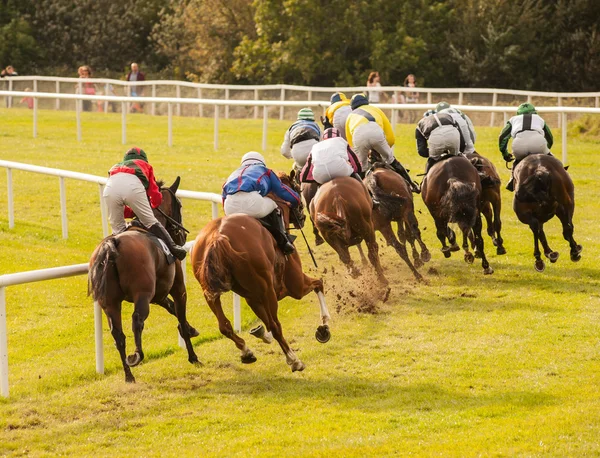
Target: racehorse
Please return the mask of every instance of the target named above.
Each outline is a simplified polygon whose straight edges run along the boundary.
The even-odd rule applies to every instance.
[[[225,292],[232,291],[245,298],[248,304],[267,329],[266,336],[257,335],[269,344],[274,338],[280,345],[293,372],[303,370],[305,366],[288,344],[283,335],[282,327],[277,315],[278,301],[288,296],[299,300],[311,291],[315,292],[319,300],[322,324],[317,328],[316,339],[324,343],[330,339],[329,323],[330,317],[325,301],[322,280],[310,278],[303,273],[301,261],[297,251],[286,257],[277,246],[274,237],[254,218],[240,213],[213,220],[203,228],[197,237],[191,256],[194,273],[203,290],[206,301],[217,318],[221,333],[233,341],[241,353],[241,363],[254,363],[256,358],[243,339],[234,332],[230,322],[223,312],[220,297]],[[301,228],[305,220],[302,203],[292,211],[284,202],[273,195],[269,195],[282,209],[286,226],[289,226],[290,213],[293,212],[295,227]],[[284,174],[278,174],[283,183],[299,191],[298,187]]]
[[[545,268],[544,262],[541,258],[538,241],[542,244],[545,256],[554,264],[558,259],[559,253],[552,250],[549,246],[542,226],[555,215],[560,219],[563,229],[563,237],[569,242],[571,260],[575,262],[580,261],[582,247],[576,243],[573,237],[574,228],[572,220],[575,206],[574,197],[574,186],[570,177],[559,160],[553,156],[538,154],[528,156],[519,163],[514,170],[515,184],[515,194],[513,206],[519,220],[530,227],[534,236],[534,245],[535,269],[541,273]]]
[[[375,269],[381,283],[387,286],[388,282],[385,277],[379,260],[378,249],[372,217],[372,200],[366,188],[357,180],[351,177],[338,177],[320,186],[310,205],[310,212],[311,218],[327,243],[336,251],[340,259],[348,268],[352,277],[357,277],[360,273],[350,256],[348,247],[359,244],[364,240],[367,246],[369,260]]]
[[[164,251],[155,244],[148,233],[141,229],[134,227],[124,232],[106,237],[96,248],[91,256],[88,280],[88,290],[105,312],[124,369],[126,382],[136,382],[130,368],[138,365],[144,358],[142,347],[142,333],[145,321],[149,314],[149,303],[158,304],[177,317],[179,324],[179,333],[185,341],[189,363],[199,363],[198,358],[193,349],[190,338],[191,334],[197,335],[197,331],[190,326],[186,318],[186,305],[187,297],[181,262],[177,260],[169,265]],[[154,209],[155,216],[167,230],[175,242],[180,245],[185,244],[186,235],[181,222],[181,203],[175,195],[180,181],[179,176],[170,187],[162,188],[162,182],[158,182],[163,199],[158,209]],[[122,328],[121,306],[123,300],[134,303],[132,326],[136,348],[133,354],[126,356],[126,338]]]
[[[500,234],[502,225],[500,216],[501,212],[501,197],[500,188],[501,180],[495,167],[491,161],[476,152],[465,154],[465,155],[480,173],[482,189],[481,202],[481,210],[486,220],[487,226],[487,233],[491,238],[498,255],[506,254],[506,250],[503,244],[503,239]]]
[[[482,191],[479,177],[477,171],[467,158],[460,156],[452,156],[433,165],[424,179],[421,187],[423,199],[435,222],[438,238],[442,244],[442,251],[445,257],[449,258],[452,252],[460,249],[456,243],[456,236],[453,230],[448,227],[448,223],[457,223],[463,235],[464,260],[471,264],[474,260],[474,255],[469,251],[468,238],[472,229],[477,250],[481,254],[483,274],[490,274],[494,271],[489,265],[484,252],[484,243],[481,234],[482,227],[481,214],[481,195]],[[446,237],[451,245],[446,246]]]
[[[368,174],[364,182],[376,202],[372,215],[375,230],[380,231],[386,240],[387,244],[392,246],[411,270],[418,281],[424,279],[416,269],[431,259],[431,254],[422,240],[417,220],[414,213],[414,205],[412,193],[406,181],[395,172],[380,163],[375,163],[373,172]],[[409,257],[406,248],[406,240],[412,245],[412,254],[414,261],[414,266]],[[391,226],[393,220],[397,223],[398,240]],[[416,250],[415,241],[419,243],[421,250],[421,254]]]

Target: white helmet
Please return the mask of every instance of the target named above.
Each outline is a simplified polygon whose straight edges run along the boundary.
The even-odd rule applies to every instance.
[[[254,151],[250,151],[243,156],[241,161],[241,165],[249,165],[253,163],[260,162],[264,165],[266,165],[265,159],[264,159],[263,155],[259,153]]]

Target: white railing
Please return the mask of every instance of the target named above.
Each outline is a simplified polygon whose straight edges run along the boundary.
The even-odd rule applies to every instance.
[[[68,239],[68,228],[66,196],[65,178],[88,182],[97,183],[99,187],[100,203],[103,233],[104,237],[108,235],[107,211],[103,195],[104,187],[108,178],[76,172],[45,167],[9,161],[0,160],[0,167],[6,168],[7,172],[8,204],[8,212],[9,228],[11,229],[15,227],[14,208],[13,170],[18,170],[59,177],[60,201],[62,228],[62,238]],[[210,201],[212,206],[212,218],[218,218],[218,206],[222,201],[221,195],[213,193],[182,190],[178,190],[177,195],[184,198],[188,198],[198,200]]]
[[[76,100],[77,136],[78,140],[82,139],[81,122],[81,101],[85,100],[121,102],[122,106],[122,143],[126,144],[126,104],[130,102],[156,102],[168,104],[168,145],[172,147],[172,105],[179,103],[201,105],[211,105],[215,107],[214,114],[214,148],[218,151],[219,131],[219,106],[240,106],[263,107],[262,150],[266,150],[267,144],[268,111],[270,107],[286,106],[295,107],[316,107],[325,110],[329,105],[329,101],[288,101],[250,100],[232,100],[158,97],[129,97],[99,96],[75,94],[58,94],[38,92],[14,92],[11,94],[25,97],[32,97],[34,101],[33,112],[33,138],[37,137],[37,99],[55,98]],[[566,126],[567,114],[600,114],[600,108],[555,106],[557,107],[537,107],[538,113],[558,113],[562,125]],[[466,112],[503,113],[505,122],[509,115],[515,112],[515,106],[487,106],[453,105],[453,106]],[[391,110],[391,122],[395,125],[398,110],[413,111],[423,111],[433,108],[428,104],[376,104],[379,108]],[[567,158],[567,131],[565,127],[562,131],[562,145],[563,163]],[[0,96],[12,93],[5,91],[0,91]]]

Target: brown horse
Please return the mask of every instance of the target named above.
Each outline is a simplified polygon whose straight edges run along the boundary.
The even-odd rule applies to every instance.
[[[483,274],[490,274],[494,271],[489,265],[484,252],[484,243],[481,234],[482,227],[481,214],[481,185],[477,171],[467,158],[460,156],[453,156],[432,166],[422,183],[422,197],[435,222],[438,238],[442,244],[442,251],[445,257],[449,258],[452,252],[460,249],[456,243],[456,234],[448,227],[448,223],[457,223],[463,235],[463,245],[465,262],[472,263],[475,256],[469,251],[468,238],[472,229],[477,250],[481,254]],[[446,246],[446,237],[451,245]]]
[[[500,189],[501,181],[498,173],[495,167],[491,161],[485,157],[480,155],[476,151],[465,155],[473,164],[484,177],[481,181],[482,188],[481,205],[481,210],[487,222],[487,232],[491,239],[498,255],[506,254],[506,250],[503,244],[503,239],[500,234],[502,225],[500,216],[501,212],[501,196]]]
[[[91,257],[88,280],[88,291],[104,310],[122,362],[127,382],[136,382],[130,368],[139,364],[144,358],[142,347],[142,333],[145,321],[149,314],[149,304],[154,303],[160,305],[176,316],[179,322],[179,331],[186,344],[189,362],[198,364],[198,359],[193,349],[190,339],[190,333],[198,334],[186,321],[186,289],[180,260],[169,265],[163,252],[150,238],[146,232],[137,228],[106,237],[97,247]],[[165,189],[160,182],[163,199],[159,208],[164,213],[154,210],[155,216],[165,227],[177,244],[184,245],[186,236],[181,223],[181,204],[175,194],[179,184],[179,176],[171,187]],[[134,335],[136,349],[134,354],[126,356],[126,338],[122,328],[121,308],[123,299],[133,303],[132,328]],[[174,301],[169,300],[168,295],[172,297]],[[168,215],[170,219],[165,218],[164,214]]]
[[[555,215],[560,219],[563,229],[563,237],[569,242],[571,260],[575,262],[580,261],[582,247],[576,243],[573,237],[574,228],[572,220],[575,206],[573,182],[560,161],[555,157],[547,155],[536,154],[528,156],[519,163],[514,170],[515,184],[515,194],[513,206],[519,220],[530,227],[534,236],[534,245],[535,269],[541,273],[546,267],[541,257],[538,241],[543,245],[545,256],[553,263],[558,260],[559,253],[552,250],[549,246],[542,226]]]
[[[358,245],[364,240],[367,246],[369,260],[375,269],[381,283],[387,285],[388,281],[385,277],[379,259],[378,249],[372,217],[372,200],[366,188],[357,180],[351,177],[338,177],[320,186],[311,203],[310,210],[311,219],[316,223],[316,227],[330,246],[336,251],[340,259],[348,268],[352,277],[357,277],[361,273],[350,258],[349,246]]]
[[[273,237],[261,224],[257,219],[243,214],[235,214],[213,220],[204,227],[196,239],[191,258],[195,277],[202,287],[206,301],[217,318],[221,333],[233,341],[241,352],[241,363],[254,363],[256,358],[243,339],[235,333],[222,308],[220,297],[225,292],[232,291],[245,298],[249,306],[264,324],[268,333],[262,339],[269,344],[274,337],[280,345],[288,363],[293,371],[302,371],[305,366],[290,347],[283,335],[282,327],[277,315],[278,301],[288,296],[299,300],[313,290],[319,298],[322,324],[318,327],[316,337],[321,342],[329,341],[330,333],[328,324],[330,316],[325,303],[322,280],[310,278],[303,273],[301,261],[297,251],[286,257],[278,247]],[[284,213],[286,227],[289,223],[290,209],[281,201],[274,198]],[[291,211],[296,212],[294,221],[304,222],[303,205]],[[294,186],[286,175],[279,174],[285,184]]]
[[[418,280],[424,279],[416,269],[431,259],[431,254],[422,240],[417,220],[414,213],[414,205],[412,193],[406,181],[395,172],[384,166],[379,166],[365,178],[364,182],[376,202],[372,215],[375,229],[381,232],[388,245],[393,246],[397,253],[404,261]],[[409,257],[406,248],[406,240],[412,245],[412,254],[414,261],[414,266]],[[397,223],[397,239],[392,228],[392,220]],[[419,243],[421,250],[421,254],[416,250],[415,241]]]

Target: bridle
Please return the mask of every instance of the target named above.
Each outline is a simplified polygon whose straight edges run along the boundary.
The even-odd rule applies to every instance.
[[[189,232],[182,224],[182,219],[181,210],[182,206],[181,202],[170,188],[164,188],[160,190],[167,191],[171,195],[172,199],[172,209],[173,217],[169,216],[160,208],[156,208],[160,214],[164,216],[167,222],[165,228],[168,232],[172,232],[175,237],[185,240],[187,236],[184,234]]]

